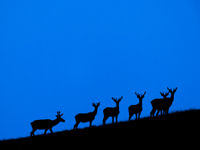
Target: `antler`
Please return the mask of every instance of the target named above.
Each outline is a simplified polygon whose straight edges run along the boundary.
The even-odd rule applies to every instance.
[[[163,93],[165,92],[160,92],[161,96],[166,97],[169,95],[169,92]]]
[[[172,91],[176,91],[178,87],[177,87]]]
[[[117,100],[122,100],[123,98],[123,96],[122,96]]]
[[[61,111],[57,111],[57,115],[55,116],[63,116],[63,112],[61,115]]]
[[[139,95],[136,91],[135,94],[136,96],[140,96],[140,93]]]
[[[167,88],[171,93],[172,91],[172,89],[169,89],[167,86]]]

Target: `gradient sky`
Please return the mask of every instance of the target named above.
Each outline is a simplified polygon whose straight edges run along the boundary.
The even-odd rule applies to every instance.
[[[138,1],[132,0],[102,0],[98,1],[90,0],[75,0],[71,1],[65,0],[0,0],[0,115],[1,119],[0,126],[0,139],[5,139],[29,136],[31,129],[30,122],[37,119],[55,119],[56,111],[61,110],[64,114],[65,123],[61,123],[52,130],[57,131],[68,130],[72,129],[75,122],[74,117],[77,113],[93,111],[92,102],[101,102],[96,118],[92,124],[101,126],[103,117],[103,109],[108,106],[116,106],[110,97],[116,97],[125,96],[120,105],[119,121],[124,121],[128,120],[128,105],[139,103],[134,93],[148,91],[143,102],[143,109],[142,116],[149,116],[151,109],[150,101],[154,98],[160,98],[160,91],[167,91],[166,87],[174,88],[178,87],[174,102],[169,112],[194,108],[200,108],[199,94],[200,78],[200,72],[199,68],[200,62],[200,2],[196,0],[142,0]],[[80,129],[90,124],[86,123],[80,125]],[[36,134],[40,134],[44,131],[37,131]],[[110,118],[107,123],[111,122]]]

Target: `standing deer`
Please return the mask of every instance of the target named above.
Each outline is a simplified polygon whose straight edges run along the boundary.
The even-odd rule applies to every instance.
[[[131,120],[131,118],[135,113],[136,117],[136,121],[138,119],[140,119],[140,115],[142,111],[142,101],[146,93],[146,92],[145,90],[144,94],[139,94],[135,92],[136,95],[139,100],[139,103],[138,104],[129,106],[128,110],[129,112],[129,120]]]
[[[89,122],[90,124],[90,128],[92,125],[92,123],[95,118],[95,117],[97,113],[98,108],[100,104],[100,103],[95,104],[94,102],[93,104],[91,105],[95,108],[93,112],[86,113],[82,113],[78,114],[75,116],[76,124],[74,125],[74,129],[78,129],[77,128],[80,122]]]
[[[40,120],[36,120],[32,122],[31,123],[32,129],[31,136],[34,136],[34,132],[38,129],[43,129],[45,130],[44,134],[46,134],[47,130],[50,130],[51,133],[53,133],[52,128],[53,127],[59,123],[60,122],[64,122],[66,121],[62,118],[60,117],[64,115],[63,114],[59,114],[62,112],[58,111],[56,117],[58,117],[54,120],[46,119]]]
[[[169,95],[169,92],[163,93],[164,92],[160,92],[160,94],[163,98],[163,100],[166,100],[168,95]],[[160,111],[161,113],[161,117],[164,113],[165,114],[164,110],[158,110],[156,115],[157,117]]]
[[[165,100],[169,94],[169,92],[164,93],[160,92],[160,95],[164,98],[156,99],[152,100],[152,103],[158,103],[160,101]],[[154,107],[151,112],[151,117],[153,117],[156,111],[157,111],[156,115],[157,117],[160,111],[162,116],[164,113],[162,109],[162,106],[160,109],[155,107]],[[156,102],[157,100],[158,102]]]
[[[178,88],[173,89],[173,90],[168,88],[167,86],[167,88],[169,92],[165,94],[161,93],[161,94],[163,97],[163,99],[155,99],[151,101],[151,103],[152,107],[153,107],[151,112],[150,115],[152,117],[154,117],[155,112],[157,111],[157,113],[156,115],[157,117],[160,111],[162,116],[162,112],[163,110],[164,114],[168,114],[169,108],[170,108],[172,104],[174,99],[174,95],[177,89]],[[171,96],[169,97],[167,97],[169,93],[170,92]]]
[[[114,123],[114,116],[116,119],[116,124],[118,121],[119,109],[119,105],[120,101],[124,98],[123,97],[122,95],[119,99],[115,98],[112,97],[112,100],[116,103],[116,107],[108,107],[103,110],[104,115],[103,122],[104,126],[105,124],[105,123],[108,118],[108,117],[112,117],[112,123]]]

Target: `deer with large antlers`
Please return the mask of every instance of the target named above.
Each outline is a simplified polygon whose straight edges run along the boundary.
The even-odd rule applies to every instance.
[[[136,118],[137,119],[135,120],[140,119],[140,115],[142,111],[142,101],[146,93],[146,92],[145,90],[144,94],[138,94],[136,91],[135,94],[139,100],[139,103],[135,105],[132,105],[128,107],[129,115],[129,120],[131,120],[131,118],[135,113]]]
[[[154,117],[155,112],[157,111],[156,115],[157,117],[160,111],[162,116],[162,112],[163,110],[164,114],[168,114],[169,110],[169,109],[171,106],[174,100],[174,95],[177,90],[177,88],[173,89],[173,90],[168,88],[167,86],[167,88],[169,92],[164,94],[165,93],[160,93],[163,98],[161,99],[155,99],[151,101],[152,109],[151,113],[150,114],[151,117]],[[171,96],[169,97],[167,97],[170,92]]]
[[[100,104],[100,103],[95,104],[94,102],[92,105],[94,107],[94,111],[92,112],[86,113],[82,113],[78,114],[75,116],[76,124],[74,125],[74,129],[78,129],[77,128],[80,122],[89,122],[90,124],[90,128],[92,125],[92,123],[95,118],[95,117],[97,113],[98,108]]]
[[[104,116],[103,121],[104,126],[106,121],[109,117],[112,117],[112,123],[114,123],[114,117],[116,120],[116,124],[118,121],[119,109],[119,105],[120,101],[124,98],[123,97],[122,95],[121,97],[117,99],[118,98],[113,98],[112,96],[112,100],[116,103],[116,107],[108,107],[103,110]]]
[[[34,136],[34,132],[38,129],[42,130],[41,129],[45,130],[44,134],[46,134],[47,130],[50,130],[51,133],[53,133],[52,128],[53,127],[59,123],[60,122],[64,122],[66,121],[62,118],[60,117],[64,115],[59,111],[58,110],[56,117],[56,119],[54,120],[46,119],[40,120],[36,120],[32,122],[31,123],[32,129],[31,136]]]

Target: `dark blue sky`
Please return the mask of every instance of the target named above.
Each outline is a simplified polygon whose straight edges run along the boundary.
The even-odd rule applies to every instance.
[[[54,119],[57,110],[61,110],[64,114],[65,123],[61,124],[54,128],[54,132],[68,129],[72,129],[75,122],[74,117],[78,112],[88,112],[93,110],[92,103],[97,102],[101,103],[97,116],[93,123],[94,125],[98,125],[102,124],[103,114],[103,108],[115,105],[111,98],[112,96],[116,97],[125,96],[120,105],[120,111],[119,120],[124,121],[128,120],[128,105],[139,103],[134,93],[135,91],[139,92],[148,91],[143,102],[144,106],[142,116],[149,116],[151,108],[150,101],[154,98],[160,98],[159,91],[165,91],[168,85],[170,88],[179,87],[175,96],[175,100],[169,112],[194,108],[200,108],[199,96],[200,74],[199,66],[200,64],[200,2],[197,0],[144,0],[137,1],[129,0],[103,0],[99,1],[89,0],[75,0],[71,1],[61,0],[5,0],[7,1],[0,1],[0,103],[0,112],[1,116],[0,133],[0,139],[4,139],[25,136],[29,136],[31,129],[30,122],[36,119],[43,119],[45,118]],[[81,128],[89,125],[87,124],[80,124]],[[36,134],[43,133],[38,131]]]

